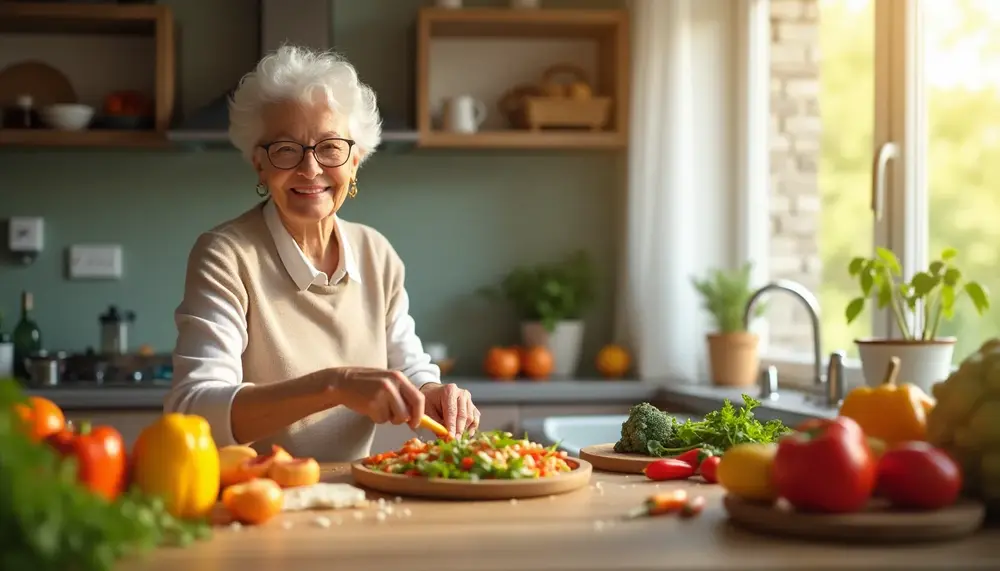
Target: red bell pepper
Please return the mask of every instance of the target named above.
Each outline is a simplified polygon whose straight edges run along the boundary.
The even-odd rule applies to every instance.
[[[856,421],[846,417],[839,417],[834,419],[813,419],[798,427],[796,431],[782,438],[779,442],[772,470],[772,478],[779,494],[798,510],[837,513],[855,512],[864,508],[872,496],[876,482],[876,463],[862,430]]]
[[[93,492],[111,501],[117,498],[123,491],[127,480],[127,454],[121,434],[111,426],[99,426],[91,428],[89,424],[83,422],[77,431],[70,427],[51,436],[46,440],[61,456],[73,458],[77,465],[77,481]]]

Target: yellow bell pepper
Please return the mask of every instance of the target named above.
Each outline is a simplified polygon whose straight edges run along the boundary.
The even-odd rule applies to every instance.
[[[205,518],[217,502],[220,484],[220,463],[217,447],[212,437],[209,423],[201,416],[168,413],[144,429],[138,437],[133,450],[133,481],[144,493],[161,497],[168,512],[178,518],[186,519]]]
[[[900,360],[894,356],[882,384],[874,388],[865,386],[856,388],[847,395],[839,411],[840,415],[852,418],[859,424],[867,436],[883,441],[886,447],[891,447],[901,442],[913,440],[927,440],[927,420],[928,414],[935,404],[934,399],[917,386],[909,383],[896,384],[896,379]]]

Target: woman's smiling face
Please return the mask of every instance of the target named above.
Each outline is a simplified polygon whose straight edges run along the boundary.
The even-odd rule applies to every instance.
[[[291,222],[305,224],[318,222],[336,213],[346,198],[351,182],[355,179],[360,160],[358,148],[342,139],[349,139],[346,117],[331,110],[325,102],[312,104],[289,101],[270,103],[263,109],[264,135],[260,143],[269,149],[258,148],[254,156],[254,164],[261,182],[267,187],[277,208]],[[301,146],[317,146],[303,153]]]

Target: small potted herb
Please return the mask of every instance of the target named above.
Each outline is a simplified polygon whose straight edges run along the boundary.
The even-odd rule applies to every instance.
[[[704,279],[691,278],[693,285],[702,298],[704,308],[712,317],[716,330],[706,335],[710,364],[710,372],[715,385],[744,387],[754,384],[758,373],[759,363],[758,346],[759,340],[757,335],[747,330],[744,324],[744,313],[748,302],[754,292],[750,284],[752,264],[748,263],[735,271],[714,270]],[[764,311],[764,303],[755,308],[754,317],[759,316]]]
[[[504,301],[511,305],[521,321],[522,342],[525,347],[542,346],[549,350],[554,362],[551,376],[566,378],[574,375],[579,365],[584,331],[583,312],[591,306],[594,298],[595,273],[589,257],[586,252],[579,251],[561,261],[517,268],[508,273],[497,287],[480,290],[489,297]]]
[[[849,263],[848,272],[858,283],[862,294],[849,302],[844,312],[848,325],[856,320],[871,300],[879,310],[889,307],[902,337],[856,339],[867,385],[879,384],[893,355],[900,360],[899,378],[919,386],[929,392],[934,384],[945,379],[950,374],[956,338],[937,336],[942,323],[953,318],[957,302],[967,298],[980,316],[990,308],[989,295],[985,287],[978,282],[967,280],[956,264],[957,250],[950,248],[946,249],[922,271],[915,273],[908,281],[903,279],[901,264],[893,252],[884,248],[877,248],[874,258],[856,257]]]

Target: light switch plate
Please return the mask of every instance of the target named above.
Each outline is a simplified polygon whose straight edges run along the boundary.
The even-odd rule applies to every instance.
[[[72,245],[69,250],[69,278],[74,279],[121,279],[123,271],[122,250],[121,245],[113,244],[90,244],[86,245]]]
[[[44,222],[42,218],[38,217],[11,217],[9,220],[9,247],[12,252],[23,253],[37,253],[42,251],[44,246]]]

